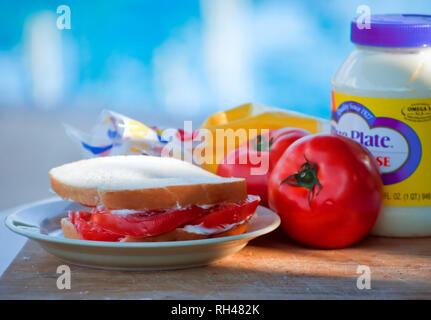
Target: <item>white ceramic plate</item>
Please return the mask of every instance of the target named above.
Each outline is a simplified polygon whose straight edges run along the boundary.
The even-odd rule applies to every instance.
[[[278,215],[266,208],[259,206],[255,215],[249,223],[247,232],[241,235],[199,240],[164,242],[143,242],[131,243],[92,241],[69,239],[64,238],[61,231],[60,220],[66,215],[69,210],[78,210],[82,207],[76,203],[55,198],[33,203],[8,216],[5,222],[7,227],[14,232],[37,241],[45,250],[63,260],[73,264],[97,268],[131,270],[157,270],[186,268],[205,265],[213,261],[232,254],[243,248],[252,239],[272,231],[278,227],[280,223]]]

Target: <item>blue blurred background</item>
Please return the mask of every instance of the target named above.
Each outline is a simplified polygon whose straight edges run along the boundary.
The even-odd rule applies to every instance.
[[[430,12],[431,4],[430,0],[416,1],[348,1],[344,0],[322,1],[311,0],[283,1],[222,0],[96,1],[29,1],[21,0],[0,2],[0,107],[37,108],[43,110],[57,108],[89,108],[110,107],[122,110],[133,109],[163,109],[170,113],[192,116],[230,107],[249,101],[256,101],[271,105],[298,110],[325,117],[329,115],[328,106],[331,76],[352,48],[349,39],[349,20],[356,15],[356,7],[368,3],[373,13],[394,12]],[[71,8],[71,30],[57,30],[57,7],[65,3]]]
[[[67,123],[88,131],[102,109],[107,108],[123,113],[151,125],[170,126],[181,126],[183,120],[194,120],[197,126],[210,113],[251,101],[302,112],[322,117],[329,117],[330,93],[330,79],[343,60],[354,47],[349,40],[349,22],[357,13],[358,5],[368,5],[373,13],[431,13],[431,0],[381,0],[377,1],[335,0],[322,1],[310,0],[237,0],[81,1],[20,0],[0,2],[0,153],[0,209],[49,195],[47,173],[50,167],[81,157],[79,152],[65,136],[62,123]],[[68,5],[71,11],[71,29],[58,30],[56,22],[59,16],[56,9],[60,5]]]

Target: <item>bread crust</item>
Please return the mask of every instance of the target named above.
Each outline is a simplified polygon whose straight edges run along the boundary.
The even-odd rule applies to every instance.
[[[121,242],[151,242],[174,241],[194,240],[229,236],[236,235],[245,233],[247,230],[248,223],[247,221],[230,229],[221,233],[216,234],[212,235],[205,235],[194,233],[187,232],[180,228],[174,230],[160,235],[142,238],[135,238],[127,236]],[[74,226],[68,218],[62,218],[61,221],[61,225],[64,237],[72,239],[82,239]]]
[[[75,227],[72,223],[69,218],[62,218],[61,221],[61,225],[63,234],[65,238],[74,239],[82,239]]]
[[[147,209],[151,210],[169,208],[177,206],[183,207],[191,205],[211,205],[226,202],[237,202],[247,198],[246,184],[245,180],[240,180],[218,183],[199,184],[179,186],[168,186],[163,188],[159,188],[128,190],[116,190],[110,191],[93,188],[76,187],[65,184],[57,180],[50,174],[51,187],[60,197],[74,201],[87,206],[93,207],[103,204],[107,209],[112,210],[128,209],[132,210]]]
[[[98,189],[96,188],[92,188],[76,187],[64,184],[53,177],[50,172],[50,179],[51,189],[58,195],[64,199],[72,200],[85,206],[94,207],[100,204]]]

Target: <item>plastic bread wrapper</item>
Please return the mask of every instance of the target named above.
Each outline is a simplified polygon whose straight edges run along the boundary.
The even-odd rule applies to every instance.
[[[163,129],[152,126],[151,127],[121,114],[110,110],[103,110],[100,115],[96,124],[92,129],[90,134],[84,133],[68,125],[64,125],[68,137],[79,145],[84,158],[104,156],[125,155],[171,156],[184,160],[193,162],[192,155],[193,146],[185,147],[184,139],[188,139],[187,134],[181,129],[175,129],[171,128]]]
[[[67,135],[78,144],[85,158],[102,156],[125,155],[136,155],[167,156],[173,157],[199,165],[212,172],[216,172],[219,163],[223,160],[226,153],[253,138],[263,129],[267,130],[285,127],[294,127],[306,129],[312,133],[329,132],[329,121],[291,111],[250,103],[235,108],[210,115],[200,128],[192,132],[185,129],[171,128],[160,128],[153,126],[149,126],[141,122],[110,110],[102,111],[96,124],[88,135],[68,125],[65,125]],[[224,130],[229,129],[235,130],[240,129],[247,131],[247,139],[236,139],[234,144],[226,148],[223,136],[223,144],[216,139],[216,132],[220,129]]]

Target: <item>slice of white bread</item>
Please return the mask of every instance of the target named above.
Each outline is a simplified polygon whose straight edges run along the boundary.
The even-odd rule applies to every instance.
[[[110,210],[128,209],[133,210],[148,209],[150,210],[192,205],[208,205],[226,202],[236,202],[245,199],[247,195],[245,179],[239,178],[222,178],[190,163],[173,158],[138,155],[136,156],[115,156],[94,158],[70,163],[51,169],[49,173],[52,190],[62,197],[91,207],[103,205]]]
[[[223,232],[212,235],[204,235],[195,233],[187,232],[180,228],[177,228],[169,232],[154,236],[142,238],[135,238],[127,236],[121,242],[149,242],[170,241],[174,241],[193,240],[211,238],[236,235],[244,233],[247,231],[248,221],[241,224],[227,230]],[[65,238],[76,239],[81,239],[81,237],[76,229],[69,219],[70,218],[62,218],[61,223],[62,231]]]

